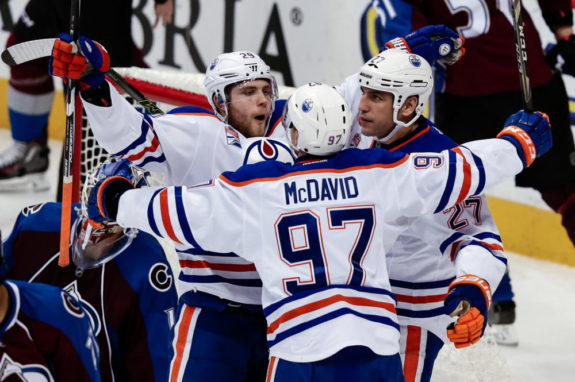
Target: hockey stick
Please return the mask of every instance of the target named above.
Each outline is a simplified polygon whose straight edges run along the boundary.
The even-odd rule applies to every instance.
[[[534,111],[534,107],[528,71],[526,46],[524,32],[524,26],[521,13],[522,8],[521,5],[521,0],[509,0],[510,5],[513,15],[516,48],[521,85],[521,90],[523,98],[524,110],[528,112]]]
[[[58,263],[59,266],[64,267],[69,265],[69,255],[72,201],[73,197],[73,164],[74,146],[76,95],[76,81],[68,80],[65,85],[66,113],[66,130],[63,155],[63,169],[62,202],[61,228],[60,237],[60,253]],[[79,25],[79,4],[80,0],[71,0],[70,27],[70,35],[73,41],[76,39]]]
[[[4,50],[1,55],[2,61],[10,66],[18,65],[29,61],[50,56],[56,39],[50,38],[46,39],[33,40],[16,44]],[[150,100],[145,97],[141,92],[126,80],[117,72],[111,67],[107,74],[108,78],[126,92],[130,96],[151,115],[161,115],[165,113]]]

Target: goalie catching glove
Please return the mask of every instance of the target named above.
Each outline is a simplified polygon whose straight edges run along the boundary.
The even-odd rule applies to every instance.
[[[105,75],[110,68],[110,58],[105,48],[98,43],[86,37],[80,36],[77,42],[73,42],[70,35],[65,33],[59,35],[54,45],[50,59],[49,68],[49,73],[54,76],[60,77],[66,80],[77,80],[81,90],[83,91],[100,86],[105,80]]]
[[[545,113],[539,112],[530,113],[523,111],[519,111],[508,118],[505,123],[504,128],[497,136],[497,138],[505,139],[514,145],[523,163],[524,168],[530,166],[534,160],[549,151],[552,145],[552,134],[549,119]]]
[[[448,338],[453,342],[456,348],[461,348],[469,346],[478,342],[484,332],[487,322],[487,314],[491,301],[492,296],[489,284],[482,278],[469,274],[458,277],[450,284],[448,294],[444,301],[444,313],[452,317],[460,316],[455,324],[451,324],[447,329]]]
[[[430,25],[417,30],[409,34],[403,38],[400,37],[393,39],[385,44],[385,49],[391,49],[396,48],[401,49],[410,53],[414,53],[425,58],[431,64],[437,62],[451,65],[457,62],[465,54],[464,42],[464,38],[451,29],[443,25]]]

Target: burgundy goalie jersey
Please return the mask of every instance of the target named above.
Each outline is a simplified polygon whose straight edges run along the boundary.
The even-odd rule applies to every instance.
[[[170,330],[177,301],[174,279],[168,262],[159,243],[152,236],[140,231],[131,244],[114,259],[96,268],[84,270],[82,275],[78,277],[74,264],[64,268],[58,267],[61,203],[46,203],[25,208],[19,215],[12,232],[4,244],[4,258],[9,268],[8,277],[12,279],[39,282],[57,286],[66,290],[77,297],[93,323],[100,350],[100,371],[103,381],[166,381],[169,363]],[[73,212],[72,225],[79,217]]]
[[[0,326],[0,381],[50,381],[67,382],[100,381],[98,366],[98,349],[89,317],[81,307],[76,299],[62,289],[43,284],[22,282],[10,280],[5,282],[10,302],[6,316]]]

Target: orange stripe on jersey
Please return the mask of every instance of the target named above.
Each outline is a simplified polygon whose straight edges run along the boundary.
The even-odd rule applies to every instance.
[[[126,157],[126,159],[130,161],[134,161],[138,160],[142,157],[143,157],[145,153],[155,151],[159,145],[159,140],[155,136],[152,141],[150,146],[147,147],[139,153]]]
[[[378,168],[392,168],[401,165],[409,159],[409,155],[405,153],[405,156],[399,160],[395,162],[387,164],[382,164],[380,163],[371,165],[350,167],[343,169],[335,169],[331,168],[310,170],[296,171],[276,177],[256,178],[240,182],[233,181],[223,175],[218,176],[221,180],[233,186],[240,187],[248,185],[257,182],[276,181],[294,176],[311,174],[334,173],[338,174],[367,169]]]
[[[471,186],[471,166],[467,161],[460,148],[456,146],[456,148],[451,149],[463,157],[463,173],[464,177],[460,192],[456,204],[461,203],[466,197],[468,193]]]
[[[272,356],[269,361],[268,364],[268,368],[266,378],[266,382],[270,382],[273,381],[275,374],[275,368],[277,367],[278,359],[277,357]]]
[[[394,304],[377,301],[361,297],[349,297],[338,294],[319,301],[314,302],[297,308],[285,313],[273,322],[268,325],[267,333],[270,334],[274,332],[281,324],[304,314],[312,312],[333,304],[343,301],[352,305],[363,306],[371,306],[385,309],[395,314],[396,310]]]
[[[497,250],[502,250],[504,249],[503,246],[496,243],[489,243],[482,241],[480,243],[490,248],[490,249]]]
[[[230,271],[243,272],[247,272],[256,271],[255,265],[251,264],[230,264],[212,263],[201,260],[193,261],[195,260],[180,260],[179,262],[181,267],[194,268],[208,268],[213,270]]]
[[[415,382],[416,380],[418,366],[419,360],[419,356],[421,344],[421,328],[414,326],[407,326],[407,333],[405,354],[404,369],[404,376],[406,382]]]
[[[419,304],[439,302],[443,301],[448,294],[443,294],[423,296],[416,296],[400,295],[396,293],[395,294],[398,302],[407,303],[414,303]]]
[[[282,121],[282,118],[279,118],[273,126],[269,130],[267,135],[268,137],[271,136],[277,127]]]
[[[168,191],[169,190],[165,189],[160,192],[160,206],[161,212],[162,222],[167,233],[170,239],[180,244],[182,244],[176,236],[172,226],[170,217],[168,201]]]
[[[397,146],[390,149],[388,151],[392,152],[396,151],[400,148],[418,138],[422,135],[426,133],[430,130],[430,127],[428,125],[426,128],[415,135],[406,141],[402,143]]]
[[[182,365],[183,353],[184,353],[187,340],[187,334],[189,331],[190,325],[195,308],[185,305],[183,315],[177,335],[176,350],[175,348],[176,353],[174,362],[172,367],[170,371],[170,382],[176,382]]]

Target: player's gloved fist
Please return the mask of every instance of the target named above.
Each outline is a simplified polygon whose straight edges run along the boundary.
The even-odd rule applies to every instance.
[[[559,40],[556,45],[547,52],[546,61],[552,68],[563,73],[575,76],[575,35],[570,35],[567,39]]]
[[[443,25],[429,25],[413,32],[402,38],[396,38],[384,44],[387,49],[398,48],[422,56],[431,64],[437,62],[449,64],[453,64],[459,60],[465,53],[465,48],[463,47],[465,40],[453,30]]]
[[[105,73],[109,71],[110,67],[110,58],[105,48],[98,43],[86,37],[80,36],[75,44],[71,42],[71,38],[69,34],[60,34],[58,40],[56,40],[50,61],[50,74],[67,79],[79,80],[78,84],[81,90],[87,90],[91,88],[97,87],[105,81]]]
[[[57,76],[62,78],[75,80],[79,79],[86,69],[87,67],[87,62],[84,56],[79,54],[77,45],[73,43],[69,34],[60,34],[54,44],[49,63],[49,73],[54,76]]]
[[[489,306],[491,303],[491,290],[488,283],[482,278],[472,275],[464,275],[455,279],[451,284],[449,288],[449,292],[444,302],[444,312],[452,317],[459,316],[458,321],[447,328],[447,335],[457,348],[466,347],[479,341],[484,332],[487,322],[487,314]]]
[[[528,167],[536,158],[546,153],[552,147],[552,135],[551,128],[548,116],[544,113],[540,112],[536,112],[530,113],[522,110],[508,117],[505,123],[504,128],[497,136],[497,138],[505,139],[514,144],[523,163],[524,167]]]
[[[100,180],[92,188],[88,197],[87,206],[88,216],[90,224],[96,228],[100,228],[104,222],[115,221],[117,216],[120,197],[127,191],[135,188],[134,184],[126,177],[118,175],[114,175]]]

